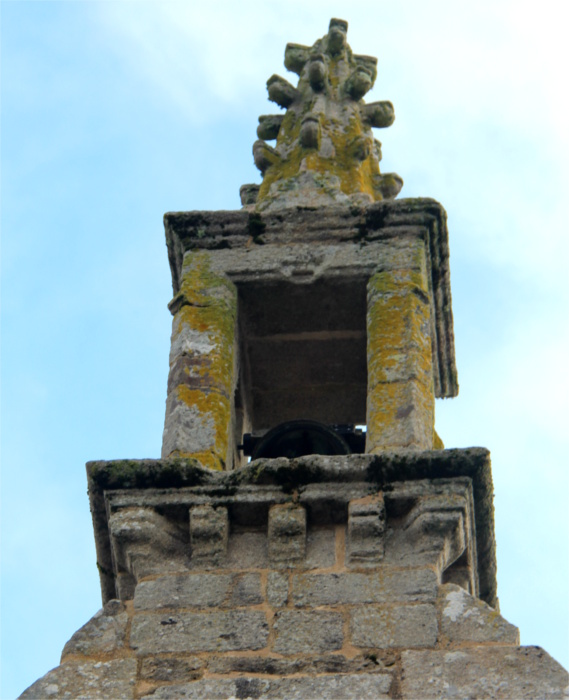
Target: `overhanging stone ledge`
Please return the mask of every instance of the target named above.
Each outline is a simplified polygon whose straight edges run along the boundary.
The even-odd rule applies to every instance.
[[[248,492],[247,498],[285,502],[295,490],[302,489],[308,493],[319,484],[329,492],[348,490],[352,498],[381,490],[387,493],[397,484],[411,484],[423,480],[471,480],[472,490],[479,597],[493,607],[497,605],[496,590],[496,570],[492,483],[489,453],[484,447],[420,452],[405,451],[387,452],[377,455],[353,455],[344,457],[307,456],[296,460],[280,459],[254,461],[244,468],[230,472],[217,473],[203,467],[194,459],[92,461],[87,464],[88,482],[103,600],[107,601],[116,596],[109,526],[109,503],[114,495],[125,499],[127,493],[143,492],[149,497],[176,493],[172,490],[191,491],[194,498],[215,496],[221,499]]]

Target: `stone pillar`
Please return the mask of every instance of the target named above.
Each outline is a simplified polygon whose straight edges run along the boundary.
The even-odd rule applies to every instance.
[[[237,377],[236,338],[237,288],[227,277],[212,270],[210,253],[206,251],[191,251],[185,254],[182,272],[180,290],[169,305],[174,316],[171,344],[165,426],[163,435],[162,456],[191,456],[197,458],[203,466],[219,470],[230,468],[233,451],[233,397]]]
[[[433,449],[434,421],[434,393],[429,290],[427,280],[424,243],[420,239],[409,243],[413,248],[411,259],[405,263],[406,267],[378,271],[368,281],[367,320],[367,351],[368,373],[367,409],[367,438],[366,453],[377,453],[385,449],[406,448],[424,450]]]

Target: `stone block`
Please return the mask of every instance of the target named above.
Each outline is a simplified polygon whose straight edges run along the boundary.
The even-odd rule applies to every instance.
[[[214,674],[238,673],[243,674],[263,674],[279,676],[304,673],[320,674],[325,673],[381,673],[393,667],[396,662],[395,652],[375,653],[373,654],[362,654],[352,658],[348,658],[339,653],[283,658],[257,655],[251,656],[215,656],[208,660],[208,672]]]
[[[351,612],[351,641],[354,646],[361,647],[393,648],[414,647],[430,647],[435,645],[438,635],[438,626],[435,605],[419,604],[388,607],[369,607],[356,609]]]
[[[422,277],[419,273],[410,271],[406,279],[399,278],[400,271],[391,271],[376,274],[370,278],[367,288],[368,357],[374,356],[377,352],[382,353],[383,349],[391,349],[408,350],[414,344],[419,347],[430,347],[430,308],[428,294],[421,288]],[[375,340],[382,342],[375,346]]]
[[[235,577],[230,601],[232,605],[238,606],[257,605],[263,602],[261,587],[261,582],[260,575],[255,573],[246,573]]]
[[[119,509],[109,516],[109,532],[119,573],[129,574],[137,581],[146,576],[184,569],[186,564],[187,544],[181,531],[170,521],[151,507],[140,506]],[[132,580],[127,580],[123,588],[125,596],[131,591]]]
[[[111,600],[82,627],[77,631],[65,645],[62,654],[62,661],[69,655],[73,654],[88,655],[111,653],[123,647],[128,620],[128,616],[124,604],[118,600]]]
[[[373,388],[378,384],[391,383],[401,383],[415,380],[423,386],[428,387],[432,384],[432,367],[430,363],[425,361],[425,355],[429,350],[426,338],[421,344],[416,342],[406,349],[395,348],[387,350],[370,358],[368,370],[373,378],[374,383]]]
[[[190,681],[199,678],[203,672],[204,661],[197,656],[175,657],[169,656],[165,657],[155,656],[150,656],[142,659],[139,674],[140,679],[153,682],[171,682]]]
[[[117,596],[121,601],[132,600],[135,594],[136,584],[136,578],[129,573],[120,573],[116,576],[115,583]]]
[[[264,612],[253,610],[238,610],[240,611],[182,613],[173,615],[139,614],[133,618],[130,639],[131,646],[141,655],[168,652],[172,653],[210,651],[224,652],[261,649],[267,645],[268,627]]]
[[[421,498],[406,519],[404,526],[407,535],[410,539],[415,550],[426,552],[430,551],[439,555],[438,563],[441,571],[459,558],[466,548],[468,532],[465,522],[466,518],[467,506],[463,495],[448,493],[442,495]]]
[[[269,572],[267,579],[267,599],[269,604],[273,607],[281,607],[286,605],[288,601],[289,579],[287,575],[277,572]]]
[[[293,566],[303,561],[306,553],[306,512],[303,507],[293,504],[279,504],[271,507],[269,512],[268,531],[268,550],[270,564],[278,566]]]
[[[232,698],[267,700],[339,700],[386,700],[390,697],[389,693],[392,681],[391,676],[380,674],[302,676],[291,678],[273,679],[261,678],[207,679],[199,680],[189,684],[159,687],[153,694],[142,696],[158,700],[204,700],[226,700]]]
[[[227,398],[225,385],[214,377],[210,376],[208,371],[211,363],[209,359],[202,358],[184,354],[176,358],[170,367],[168,378],[168,394],[172,394],[178,387],[185,386],[192,390],[204,391],[209,392],[214,391]]]
[[[415,502],[412,508],[403,518],[398,528],[391,531],[386,539],[385,562],[409,566],[434,566],[440,575],[449,566],[459,559],[470,544],[469,540],[472,532],[468,491],[454,492],[451,486],[447,484],[439,493],[422,495],[418,493],[414,496],[409,493]]]
[[[227,556],[227,567],[234,569],[265,568],[268,564],[267,539],[266,532],[251,532],[239,532],[231,533],[229,540]]]
[[[312,654],[335,650],[341,648],[343,644],[343,620],[341,615],[335,612],[315,611],[306,612],[305,611],[282,611],[276,614],[274,627],[275,631],[274,651],[283,654],[295,654],[299,653]]]
[[[232,451],[231,438],[231,399],[235,386],[235,339],[237,304],[237,290],[225,275],[216,275],[211,268],[211,256],[205,251],[193,251],[184,256],[181,288],[169,306],[175,314],[172,332],[168,394],[162,450],[163,457],[173,454],[202,454],[210,468],[220,469],[226,464]]]
[[[336,559],[336,552],[335,529],[333,528],[310,528],[307,533],[306,544],[306,557],[303,566],[308,569],[319,568],[328,568],[334,566]]]
[[[402,653],[403,678],[402,683],[402,697],[428,700],[437,698],[491,698],[495,700],[507,700],[566,699],[569,675],[555,660],[539,647],[494,646],[468,648],[455,651],[406,651]]]
[[[189,325],[184,323],[184,318],[183,314],[178,314],[173,318],[172,329],[171,344],[169,358],[170,367],[174,366],[177,359],[181,357],[197,358],[201,359],[210,355],[215,348],[215,339],[212,334],[205,330],[196,330]]]
[[[348,528],[347,559],[349,564],[375,564],[383,559],[384,552],[385,506],[382,494],[351,500],[348,509]]]
[[[367,396],[367,423],[366,452],[374,453],[389,449],[407,448],[421,450],[431,450],[433,446],[434,414],[434,395],[432,389],[415,380],[411,380],[404,382],[377,383]]]
[[[139,583],[136,589],[134,599],[134,610],[149,610],[165,608],[180,608],[217,606],[224,602],[229,592],[232,579],[231,575],[227,574],[188,573],[181,575],[160,577],[156,579]]]
[[[210,412],[203,412],[197,407],[180,398],[177,388],[167,397],[165,425],[163,433],[162,458],[177,454],[191,454],[208,452],[215,440],[215,422]]]
[[[192,563],[206,567],[219,565],[225,561],[227,550],[229,528],[227,508],[223,507],[215,508],[209,505],[200,505],[190,509],[190,538]]]
[[[508,622],[495,610],[482,601],[473,597],[463,589],[453,584],[447,584],[440,587],[440,596],[438,601],[441,617],[441,632],[450,642],[498,642],[515,645],[519,644],[519,629]]]
[[[137,667],[136,659],[125,658],[110,661],[76,662],[69,661],[52,670],[28,688],[20,695],[18,700],[68,700],[72,699],[97,700],[107,700],[111,698],[118,700],[129,700],[134,698]]]
[[[385,569],[379,572],[362,573],[350,572],[345,573],[301,574],[293,575],[292,599],[295,606],[348,605],[358,605],[372,603],[417,602],[435,601],[437,593],[437,576],[431,569],[403,570],[393,570]]]

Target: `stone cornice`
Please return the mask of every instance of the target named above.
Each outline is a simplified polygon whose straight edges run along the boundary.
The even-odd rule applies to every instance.
[[[316,485],[322,485],[327,494],[338,492],[338,500],[353,498],[367,485],[370,493],[375,490],[387,493],[401,483],[409,484],[428,481],[446,482],[470,480],[472,486],[473,518],[478,596],[491,605],[496,606],[496,569],[492,483],[489,453],[483,447],[425,452],[387,452],[377,455],[353,455],[345,457],[310,456],[297,459],[258,460],[239,470],[221,473],[206,469],[191,459],[94,461],[87,464],[90,497],[103,599],[116,597],[109,526],[110,510],[109,502],[118,497],[124,507],[129,503],[147,502],[151,508],[170,503],[173,497],[185,505],[209,502],[231,506],[237,500],[253,503],[259,500],[286,501],[293,492],[300,493],[313,491]]]

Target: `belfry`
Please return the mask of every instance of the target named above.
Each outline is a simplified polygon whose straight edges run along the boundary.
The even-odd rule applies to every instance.
[[[432,199],[396,199],[404,183],[399,175],[380,172],[381,147],[372,130],[389,127],[395,118],[392,103],[363,101],[377,78],[377,59],[351,52],[345,20],[331,19],[328,33],[311,47],[288,43],[284,66],[299,77],[296,86],[276,74],[267,81],[269,98],[285,111],[260,117],[252,153],[263,182],[241,186],[241,210],[176,212],[164,217],[174,296],[169,305],[173,320],[162,458],[89,462],[86,468],[104,608],[67,642],[60,665],[25,691],[20,698],[405,698],[561,698],[569,680],[564,669],[541,648],[519,646],[519,630],[498,614],[490,453],[482,448],[446,450],[434,427],[434,398],[457,396],[458,386],[455,363],[446,214],[442,206]]]

